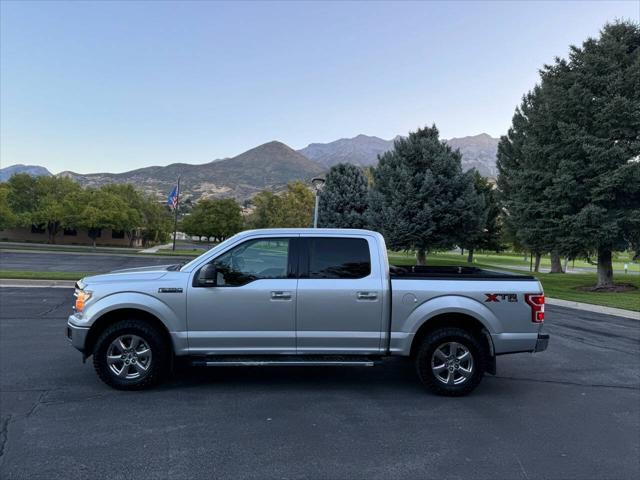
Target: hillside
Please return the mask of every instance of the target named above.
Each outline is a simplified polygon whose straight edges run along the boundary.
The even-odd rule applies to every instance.
[[[393,148],[393,140],[385,140],[378,137],[361,134],[351,139],[344,138],[328,143],[313,143],[297,151],[327,169],[339,163],[349,163],[360,166],[369,166],[376,165],[378,155]]]
[[[315,176],[321,174],[337,163],[350,163],[360,166],[376,166],[378,155],[393,148],[393,140],[386,140],[373,136],[359,135],[351,139],[344,138],[328,143],[313,143],[297,152],[281,142],[273,141],[251,149],[235,157],[218,160],[203,164],[192,164],[178,163],[165,166],[152,166],[121,173],[104,173],[82,174],[66,171],[57,175],[73,178],[82,185],[95,187],[110,183],[132,183],[145,192],[163,198],[171,191],[179,175],[181,175],[181,189],[185,197],[191,197],[195,200],[208,197],[225,198],[235,198],[240,201],[250,198],[262,189],[282,190],[288,182],[295,180],[308,181]],[[462,165],[465,170],[476,168],[485,176],[496,177],[497,173],[495,162],[498,140],[486,134],[451,139],[446,141],[462,153]],[[0,170],[0,181],[6,181],[13,173],[24,172],[34,175],[52,175],[45,167],[15,165]]]
[[[447,143],[454,148],[459,149],[462,154],[462,166],[465,171],[475,167],[483,176],[496,178],[498,174],[496,163],[497,150],[499,141],[499,138],[494,138],[485,133],[477,135],[458,138],[447,139]]]
[[[393,140],[386,140],[373,136],[359,135],[351,139],[344,138],[328,143],[313,143],[298,151],[323,167],[328,168],[338,163],[350,163],[360,166],[367,166],[376,165],[379,155],[393,148]],[[462,164],[464,171],[475,167],[482,175],[496,178],[497,174],[495,163],[496,159],[498,139],[484,133],[477,135],[446,140],[452,147],[460,149],[463,156]]]
[[[295,180],[309,181],[312,177],[323,172],[322,168],[302,155],[281,142],[274,141],[254,148],[234,157],[197,165],[178,163],[162,167],[158,166],[148,167],[117,174],[106,173],[86,174],[79,174],[72,172],[63,172],[57,175],[71,177],[84,186],[99,186],[109,183],[133,183],[147,193],[165,197],[174,186],[178,176],[181,175],[181,189],[184,194],[195,199],[208,197],[246,199],[263,189],[282,190],[288,182]]]
[[[29,165],[18,164],[3,168],[0,168],[0,182],[4,182],[8,180],[12,175],[19,173],[24,173],[28,174],[32,176],[52,176],[51,172],[45,168],[41,166],[33,165]]]

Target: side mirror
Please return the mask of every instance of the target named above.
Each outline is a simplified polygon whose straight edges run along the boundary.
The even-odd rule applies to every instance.
[[[217,284],[217,272],[216,268],[214,264],[206,264],[200,271],[198,275],[198,282],[199,286],[204,287],[215,287]]]

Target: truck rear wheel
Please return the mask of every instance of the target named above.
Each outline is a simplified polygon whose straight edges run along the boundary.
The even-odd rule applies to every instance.
[[[158,330],[146,322],[139,320],[123,320],[106,328],[99,337],[95,345],[93,356],[94,367],[100,379],[108,385],[114,388],[124,390],[138,390],[152,387],[161,381],[169,370],[171,352],[164,339]]]
[[[428,334],[424,339],[417,353],[415,358],[418,375],[423,384],[430,390],[438,395],[451,396],[462,396],[468,394],[476,388],[482,379],[485,369],[485,354],[484,349],[480,341],[467,331],[460,328],[439,328]]]

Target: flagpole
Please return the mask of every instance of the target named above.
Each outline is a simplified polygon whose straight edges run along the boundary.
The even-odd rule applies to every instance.
[[[178,212],[179,205],[180,189],[180,176],[178,176],[177,184],[176,201],[175,211],[174,226],[173,245],[172,250],[175,251],[176,241],[177,232]]]

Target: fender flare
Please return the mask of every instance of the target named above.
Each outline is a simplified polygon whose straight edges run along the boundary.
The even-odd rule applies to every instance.
[[[174,352],[177,354],[188,349],[186,330],[186,322],[178,315],[166,304],[155,297],[147,294],[136,292],[119,292],[101,298],[94,304],[90,305],[82,316],[87,320],[86,326],[90,328],[101,318],[113,311],[124,310],[130,309],[143,311],[157,318],[162,324],[168,332],[173,344]]]
[[[414,309],[405,322],[405,330],[409,333],[415,334],[421,326],[433,318],[444,314],[451,313],[463,314],[474,318],[480,322],[491,334],[500,333],[503,331],[502,323],[496,315],[488,308],[479,301],[462,296],[456,295],[445,295],[428,300],[415,309]]]

